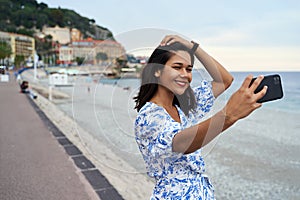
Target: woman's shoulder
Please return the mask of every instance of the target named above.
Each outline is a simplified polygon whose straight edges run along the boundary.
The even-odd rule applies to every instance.
[[[167,116],[163,108],[153,103],[149,102],[147,102],[140,110],[135,120],[135,131],[141,138],[141,135],[147,134],[149,132],[146,130],[152,130],[152,132],[156,132],[153,130],[162,129],[167,121]]]
[[[197,100],[201,100],[201,99],[205,101],[205,100],[210,99],[214,100],[215,98],[213,92],[212,86],[212,82],[210,81],[204,80],[202,81],[201,81],[199,85],[197,87],[193,87],[193,89],[195,96]]]
[[[194,91],[194,92],[198,92],[200,90],[209,90],[207,89],[211,90],[212,89],[212,85],[211,81],[206,80],[202,80],[199,85],[196,86],[192,88]]]
[[[159,112],[162,110],[161,107],[158,106],[154,103],[150,102],[146,102],[144,106],[142,107],[138,113],[138,115],[151,114]]]
[[[160,116],[162,116],[164,115],[164,111],[162,107],[159,106],[154,103],[150,102],[147,102],[140,110],[138,113],[136,120],[143,118],[144,119],[155,119]]]

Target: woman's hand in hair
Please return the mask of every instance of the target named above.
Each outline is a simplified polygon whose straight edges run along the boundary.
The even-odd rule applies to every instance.
[[[160,45],[163,46],[169,45],[173,43],[178,42],[184,45],[188,48],[191,49],[193,47],[193,43],[192,42],[185,39],[177,35],[166,35],[161,42]]]

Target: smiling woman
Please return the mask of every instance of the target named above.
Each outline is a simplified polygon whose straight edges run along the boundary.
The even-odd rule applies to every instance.
[[[190,42],[176,35],[166,35],[159,47],[155,49],[142,73],[142,83],[138,95],[134,98],[138,112],[135,123],[135,130],[136,140],[146,164],[149,177],[155,178],[156,182],[151,199],[214,199],[214,189],[205,173],[205,164],[201,152],[201,148],[210,142],[218,135],[232,125],[238,120],[247,116],[262,105],[256,101],[266,93],[266,87],[256,94],[254,92],[263,77],[258,77],[250,87],[252,76],[248,76],[239,90],[233,94],[223,109],[205,121],[201,120],[211,109],[215,99],[229,87],[233,79],[227,70],[194,42]],[[203,65],[212,78],[212,83],[202,79],[197,87],[192,89],[190,85],[192,78],[192,70],[194,62],[194,55]]]

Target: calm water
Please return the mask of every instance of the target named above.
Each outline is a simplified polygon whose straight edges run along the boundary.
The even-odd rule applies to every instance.
[[[256,76],[261,75],[278,74],[281,76],[284,95],[282,99],[271,102],[264,103],[264,108],[271,108],[277,110],[290,112],[295,113],[300,113],[300,72],[231,72],[234,77],[234,81],[230,88],[222,95],[221,99],[226,100],[230,97],[232,93],[238,89],[242,83],[245,77],[249,74]],[[115,84],[121,87],[130,87],[137,91],[140,84],[140,79],[120,78],[122,79],[101,79],[100,82],[106,84]],[[201,71],[195,71],[193,75],[193,80],[192,85],[196,85],[198,80],[205,78],[209,78],[209,76]]]

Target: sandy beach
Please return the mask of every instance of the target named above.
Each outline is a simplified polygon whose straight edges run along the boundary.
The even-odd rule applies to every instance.
[[[300,199],[300,169],[299,148],[300,144],[299,131],[299,114],[293,114],[266,108],[261,108],[246,119],[240,121],[228,130],[223,133],[204,149],[204,154],[206,162],[206,170],[215,188],[216,198],[222,199]],[[132,98],[136,92],[136,88],[123,88],[117,86],[86,82],[85,78],[74,80],[74,87],[67,87],[55,88],[55,92],[66,94],[64,98],[56,98],[52,102],[40,95],[36,101],[38,105],[53,122],[60,128],[63,133],[87,155],[125,199],[149,199],[154,182],[146,176],[144,164],[134,139],[133,124],[136,114],[133,109],[134,105]],[[43,85],[41,79],[37,85]]]

